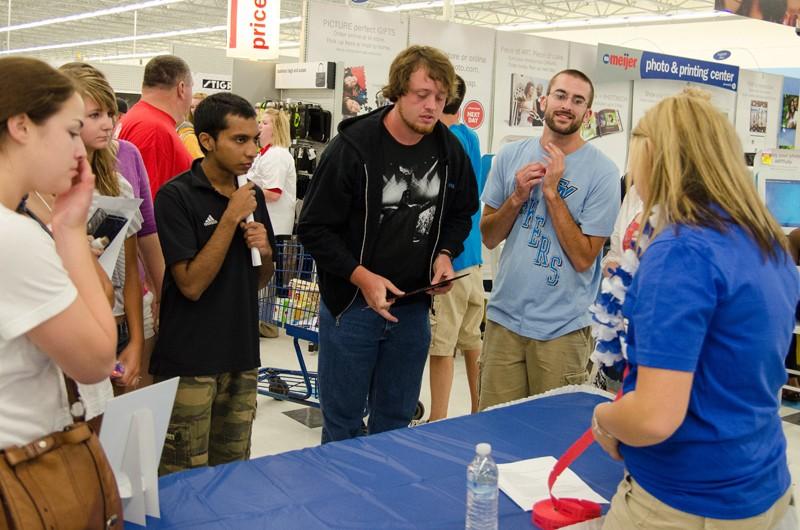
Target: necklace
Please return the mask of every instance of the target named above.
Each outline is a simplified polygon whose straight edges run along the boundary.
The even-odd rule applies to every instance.
[[[40,195],[38,191],[34,191],[35,194],[44,205],[51,214],[53,210],[47,201]]]

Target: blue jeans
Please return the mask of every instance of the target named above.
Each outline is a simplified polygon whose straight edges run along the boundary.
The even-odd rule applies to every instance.
[[[322,443],[353,438],[360,435],[365,402],[369,411],[368,433],[373,434],[408,426],[417,406],[424,367],[430,343],[429,307],[424,302],[392,307],[389,311],[400,321],[396,323],[389,322],[368,307],[361,295],[337,320],[322,302],[320,309],[320,345],[318,366],[320,401],[323,418]]]

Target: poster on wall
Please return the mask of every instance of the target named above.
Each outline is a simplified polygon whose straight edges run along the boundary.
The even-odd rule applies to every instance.
[[[800,176],[800,151],[794,150],[765,150],[756,152],[754,167],[754,174],[757,188],[760,196],[777,222],[787,234],[800,227]]]
[[[680,93],[684,88],[690,86],[698,88],[710,94],[712,102],[733,124],[736,112],[736,92],[706,85],[699,85],[695,83],[654,79],[633,81],[632,124],[633,129],[646,111],[665,98]]]
[[[503,144],[523,138],[541,135],[544,115],[538,99],[545,94],[548,82],[553,75],[567,67],[569,42],[505,32],[497,32],[495,48],[494,102],[492,145],[492,152],[497,152]]]
[[[407,46],[408,21],[406,15],[386,13],[373,10],[328,4],[319,2],[309,2],[305,28],[305,61],[334,61],[344,63],[343,79],[335,81],[341,84],[342,96],[338,113],[345,118],[367,113],[388,103],[381,94],[381,90],[387,83],[390,64],[395,55]]]
[[[436,47],[447,54],[454,66],[455,72],[464,79],[466,87],[466,95],[461,108],[461,122],[474,130],[478,135],[483,153],[489,152],[490,120],[492,87],[491,83],[494,58],[494,48],[491,44],[495,37],[495,31],[484,28],[420,18],[412,18],[409,23],[409,43]]]
[[[581,132],[583,138],[594,145],[613,161],[620,171],[620,176],[625,172],[628,140],[630,132],[630,114],[632,81],[595,81],[596,75],[597,46],[575,43],[570,43],[568,67],[580,70],[593,80],[595,91],[591,117],[583,126]]]
[[[777,135],[781,120],[781,76],[746,70],[741,70],[740,77],[735,122],[737,132],[745,152],[753,154],[758,150],[776,147]]]
[[[800,99],[800,79],[784,77],[782,95],[779,108],[780,114],[780,127],[778,131],[778,147],[785,149],[793,149],[797,147],[799,138],[796,133],[798,116],[798,103]]]

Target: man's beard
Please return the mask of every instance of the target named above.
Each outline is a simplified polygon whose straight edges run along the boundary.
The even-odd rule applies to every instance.
[[[555,112],[545,113],[545,122],[550,130],[565,136],[568,136],[574,133],[580,129],[582,122],[581,120],[576,120],[571,124],[564,126],[556,124],[554,117],[556,113]]]
[[[403,105],[398,103],[397,108],[402,121],[412,130],[416,133],[426,135],[431,133],[434,129],[436,122],[434,122],[429,126],[425,126],[414,123],[405,117]]]

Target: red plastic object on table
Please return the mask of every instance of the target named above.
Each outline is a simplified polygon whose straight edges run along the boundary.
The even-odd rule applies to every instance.
[[[532,522],[543,530],[556,530],[566,526],[590,520],[601,516],[602,512],[600,505],[592,501],[573,498],[556,498],[552,492],[553,485],[562,472],[578,458],[594,441],[592,430],[590,427],[581,437],[572,444],[558,460],[551,471],[548,480],[550,498],[535,503],[532,510]],[[622,396],[623,388],[621,386],[613,401],[619,400]],[[623,374],[623,382],[627,377],[630,367],[626,365]]]
[[[600,517],[602,512],[600,505],[592,501],[573,498],[557,498],[553,495],[552,490],[554,484],[559,475],[593,443],[594,439],[590,428],[561,456],[550,473],[548,480],[548,485],[550,492],[550,498],[535,503],[532,512],[532,522],[543,530],[556,530],[563,527]]]

